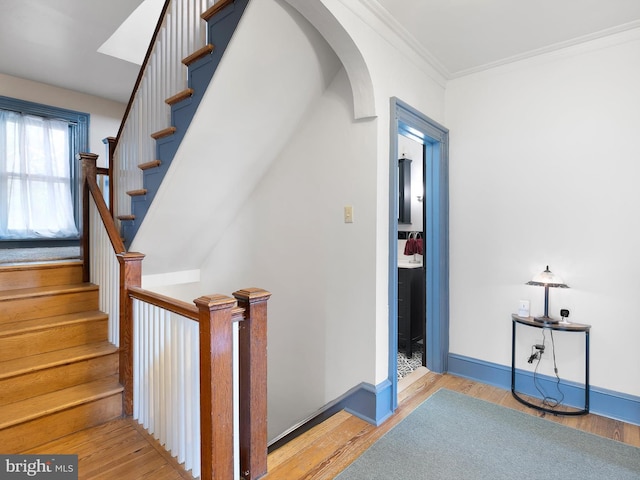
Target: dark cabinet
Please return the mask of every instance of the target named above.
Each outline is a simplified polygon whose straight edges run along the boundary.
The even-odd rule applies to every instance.
[[[398,349],[404,352],[408,358],[412,356],[412,343],[416,342],[423,339],[425,322],[425,293],[424,270],[421,266],[414,268],[398,268],[398,308],[397,312],[398,326]]]

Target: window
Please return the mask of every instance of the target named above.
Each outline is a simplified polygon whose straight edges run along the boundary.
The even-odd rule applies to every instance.
[[[0,96],[0,240],[70,239],[78,237],[78,167],[75,157],[81,151],[87,151],[88,115],[80,113],[12,99]]]

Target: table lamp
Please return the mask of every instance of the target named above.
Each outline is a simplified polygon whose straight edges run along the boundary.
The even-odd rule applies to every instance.
[[[527,285],[541,286],[545,287],[544,316],[534,317],[534,320],[543,323],[559,323],[559,321],[553,318],[548,315],[548,309],[549,287],[569,288],[560,277],[552,273],[547,266],[543,272],[535,276],[531,281],[527,282]]]

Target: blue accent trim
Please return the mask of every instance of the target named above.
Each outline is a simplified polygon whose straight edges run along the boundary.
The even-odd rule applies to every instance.
[[[389,211],[389,375],[395,395],[397,391],[396,374],[397,336],[397,228],[398,167],[397,135],[401,133],[413,138],[424,145],[424,180],[425,187],[423,228],[425,235],[425,254],[424,259],[426,280],[425,284],[426,314],[426,363],[430,370],[439,373],[447,371],[449,344],[449,204],[448,143],[449,133],[447,129],[394,96],[391,100]]]
[[[72,196],[74,205],[74,212],[76,227],[80,230],[81,205],[79,188],[80,184],[78,180],[81,174],[80,164],[76,159],[77,154],[90,151],[89,141],[90,114],[86,113],[4,96],[0,96],[0,109],[12,111],[41,117],[59,119],[64,120],[70,123],[69,139],[71,148],[70,151],[70,164]]]
[[[397,107],[395,102],[392,98],[390,117],[390,150],[389,154],[390,162],[389,189],[390,194],[389,203],[389,254],[388,265],[389,275],[388,292],[389,338],[388,361],[388,377],[391,382],[392,398],[392,410],[397,409],[397,371],[398,327],[397,323],[398,283],[398,271],[397,267],[398,257],[398,243],[397,239],[398,223],[399,183],[398,162],[398,124],[396,114]]]
[[[143,184],[147,191],[147,195],[132,198],[131,212],[136,217],[134,221],[122,221],[122,233],[125,239],[125,246],[129,248],[145,216],[180,145],[227,47],[230,42],[249,0],[236,0],[208,20],[207,28],[207,42],[214,45],[213,52],[188,66],[187,86],[195,91],[193,95],[171,106],[171,124],[177,129],[174,134],[156,141],[156,158],[145,160],[149,161],[157,159],[161,161],[161,165],[157,168],[145,170],[143,174]]]
[[[590,391],[590,413],[596,414],[633,424],[640,425],[640,397],[591,386]],[[449,373],[459,376],[495,386],[507,390],[511,390],[511,368],[506,366],[454,354],[449,354]],[[563,380],[559,386],[565,395],[565,404],[582,409],[584,405],[584,390],[581,384]],[[516,374],[516,391],[540,398],[539,394],[533,385],[532,373],[517,369]],[[556,378],[544,375],[538,375],[542,387],[549,396],[556,396]]]
[[[510,389],[511,375],[510,367],[483,361],[472,358],[454,354],[449,354],[448,368],[449,367],[448,373],[505,389]]]
[[[397,395],[393,395],[392,382],[386,380],[376,386],[367,383],[363,383],[356,387],[348,397],[344,399],[344,409],[348,412],[376,426],[380,425],[393,414],[394,408],[392,405]]]
[[[377,387],[364,383],[354,387],[333,401],[327,404],[308,418],[271,441],[268,447],[269,452],[279,448],[295,438],[321,423],[338,412],[344,410],[374,425],[379,425],[392,415],[394,408],[389,408],[392,402],[391,383],[385,380]]]
[[[414,138],[424,145],[424,181],[425,187],[423,228],[425,237],[426,311],[427,326],[426,331],[426,355],[427,367],[431,370],[439,373],[447,371],[449,336],[449,225],[448,174],[448,129],[434,121],[402,101],[395,99],[399,132]]]
[[[640,425],[640,397],[591,386],[590,392],[590,412],[636,425]]]

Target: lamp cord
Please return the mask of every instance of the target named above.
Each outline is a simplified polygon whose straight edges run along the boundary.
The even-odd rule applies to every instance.
[[[564,394],[560,388],[560,378],[558,374],[558,370],[556,361],[555,344],[552,330],[549,329],[552,343],[552,350],[554,369],[554,373],[556,377],[556,388],[561,397],[558,399],[550,396],[545,393],[543,387],[540,385],[538,377],[538,370],[542,355],[538,355],[533,377],[534,383],[537,390],[543,398],[542,403],[550,408],[554,408],[560,405],[564,399]],[[543,337],[543,348],[546,342],[545,328],[542,329]]]

